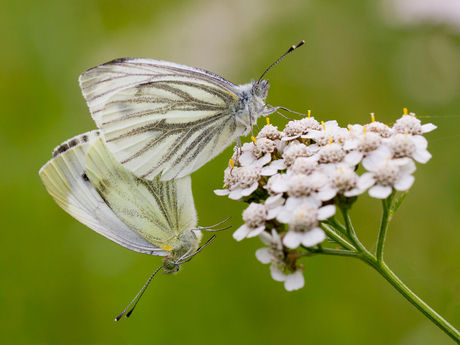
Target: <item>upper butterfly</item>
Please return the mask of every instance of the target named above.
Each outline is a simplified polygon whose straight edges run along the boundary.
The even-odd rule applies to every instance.
[[[270,115],[278,109],[270,106],[265,103],[269,87],[268,81],[262,79],[266,72],[293,50],[303,45],[304,41],[293,47],[266,70],[258,81],[238,86],[215,74],[201,69],[166,61],[135,58],[118,59],[93,68],[83,73],[78,80],[94,120],[103,133],[110,151],[123,166],[140,178],[151,180],[162,171],[162,181],[184,177],[195,171],[220,153],[238,137],[245,135],[251,130],[258,117]]]

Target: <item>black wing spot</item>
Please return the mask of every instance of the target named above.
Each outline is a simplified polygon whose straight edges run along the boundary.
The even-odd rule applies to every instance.
[[[67,151],[70,148],[67,142],[62,144],[53,151],[53,158],[55,158],[60,154]]]
[[[77,146],[80,143],[78,139],[72,139],[69,141],[68,142],[69,149],[70,148]]]
[[[90,181],[86,173],[85,172],[81,175],[82,179],[86,182],[89,182]]]

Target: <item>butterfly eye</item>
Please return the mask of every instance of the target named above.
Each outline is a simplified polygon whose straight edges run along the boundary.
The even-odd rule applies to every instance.
[[[164,266],[167,270],[171,270],[175,268],[176,264],[174,262],[166,261],[164,264]]]
[[[263,91],[261,85],[257,83],[258,84],[254,84],[253,89],[253,91],[254,95],[259,96],[263,93]]]

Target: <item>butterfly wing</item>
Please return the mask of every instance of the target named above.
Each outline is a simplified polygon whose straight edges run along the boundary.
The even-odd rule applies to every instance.
[[[101,197],[88,179],[85,170],[86,155],[93,144],[100,136],[99,131],[93,131],[78,136],[67,141],[56,148],[53,153],[53,158],[41,168],[39,174],[47,190],[59,206],[76,219],[93,230],[116,243],[131,250],[145,254],[166,256],[167,252],[150,243],[133,231],[114,214]]]
[[[88,178],[109,207],[120,219],[139,235],[158,246],[169,250],[179,234],[196,227],[196,215],[191,188],[191,180],[190,176],[170,181],[161,181],[159,176],[150,181],[139,178],[122,166],[109,151],[102,136],[92,147],[87,156],[86,165]]]
[[[163,170],[162,180],[169,180],[189,175],[221,152],[250,126],[235,115],[242,111],[240,102],[241,90],[230,82],[210,72],[174,63],[156,60],[142,59],[120,59],[98,66],[83,73],[80,77],[80,86],[96,123],[103,132],[109,149],[123,166],[139,177],[151,180]]]

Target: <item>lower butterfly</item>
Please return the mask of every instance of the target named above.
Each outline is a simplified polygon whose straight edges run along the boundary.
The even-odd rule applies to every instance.
[[[98,233],[126,248],[141,253],[165,257],[162,265],[155,273],[162,267],[165,273],[177,273],[181,264],[188,261],[202,249],[199,245],[202,235],[200,230],[214,231],[210,228],[196,228],[197,221],[191,188],[191,176],[164,182],[157,177],[151,181],[141,180],[123,167],[108,150],[104,139],[99,131],[92,131],[66,141],[54,150],[52,159],[40,169],[39,174],[47,190],[59,206],[75,218]],[[148,284],[147,283],[135,299],[141,296]],[[205,245],[211,241],[213,237]]]
[[[151,180],[161,173],[161,180],[169,180],[184,177],[195,171],[221,152],[239,137],[247,134],[252,128],[259,116],[268,116],[282,107],[274,108],[265,103],[269,87],[268,81],[262,79],[269,69],[295,49],[304,44],[304,40],[291,48],[264,72],[258,81],[238,86],[217,75],[205,70],[166,61],[135,58],[118,59],[93,68],[83,73],[78,80],[94,120],[105,136],[108,148],[122,165],[140,178]]]

